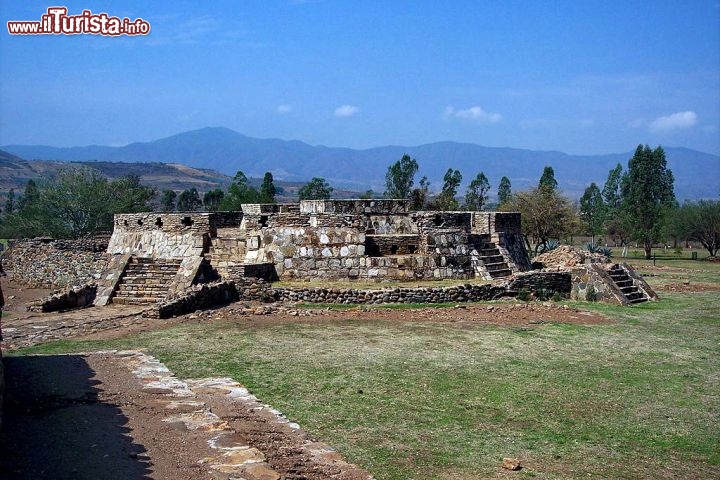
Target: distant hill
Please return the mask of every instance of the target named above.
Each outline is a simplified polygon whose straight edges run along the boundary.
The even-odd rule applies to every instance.
[[[416,146],[386,146],[362,150],[308,145],[299,141],[252,138],[223,127],[208,127],[145,143],[135,143],[122,147],[92,146],[64,148],[41,146],[7,145],[2,149],[23,158],[61,161],[146,162],[187,165],[199,169],[215,169],[230,176],[240,169],[249,176],[260,177],[268,170],[279,180],[302,182],[316,176],[326,178],[334,187],[346,187],[361,191],[371,188],[380,192],[384,189],[384,178],[387,167],[407,153],[417,160],[420,166],[419,176],[426,175],[431,181],[431,189],[439,190],[445,171],[449,168],[459,169],[464,176],[464,186],[482,170],[495,188],[503,175],[509,176],[514,190],[523,189],[536,184],[546,164],[553,167],[561,189],[576,199],[592,181],[602,186],[609,170],[619,163],[625,168],[635,146],[627,152],[603,155],[571,155],[560,152],[488,147],[468,143],[440,142]],[[669,165],[675,175],[675,188],[678,199],[716,198],[720,193],[720,156],[683,148],[665,147]]]
[[[128,175],[139,175],[143,184],[162,190],[166,189],[181,190],[195,187],[200,191],[205,191],[219,187],[223,188],[231,182],[231,177],[211,170],[193,168],[180,164],[146,163],[123,163],[102,161],[94,162],[77,162],[38,160],[29,161],[21,159],[6,152],[0,151],[0,191],[5,192],[12,188],[21,193],[29,179],[37,180],[51,177],[61,168],[70,165],[86,166],[96,169],[108,178],[113,179]]]
[[[226,190],[233,177],[208,169],[199,169],[180,164],[115,162],[98,161],[73,162],[53,160],[24,160],[10,153],[0,150],[0,197],[12,188],[21,195],[29,179],[38,180],[50,178],[62,168],[72,165],[92,167],[111,180],[130,175],[138,175],[143,185],[151,186],[159,191],[169,189],[178,191],[195,188],[201,193],[217,188]],[[277,197],[278,201],[290,201],[297,198],[298,190],[307,182],[287,182],[279,180],[274,182],[281,192]],[[338,189],[332,193],[338,198],[356,198],[361,192],[343,189]],[[262,177],[249,177],[250,183],[259,188]]]

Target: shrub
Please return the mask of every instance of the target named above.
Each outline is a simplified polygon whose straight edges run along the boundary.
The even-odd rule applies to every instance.
[[[598,300],[598,293],[593,285],[589,285],[587,288],[586,293],[586,300],[592,302],[594,302]]]
[[[523,288],[518,291],[516,298],[522,301],[529,301],[530,299],[530,295],[529,291],[525,288]]]

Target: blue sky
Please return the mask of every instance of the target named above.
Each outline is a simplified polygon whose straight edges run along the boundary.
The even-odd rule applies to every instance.
[[[11,36],[4,23],[11,20],[38,20],[53,3],[4,0],[0,5],[3,28],[0,39],[0,144],[122,145],[135,141],[147,141],[206,126],[224,126],[254,137],[296,139],[315,144],[364,148],[389,144],[412,145],[448,140],[480,144],[592,154],[631,151],[639,144],[683,146],[720,155],[720,1],[442,1],[265,1],[209,2],[179,1],[65,2],[71,15],[83,10],[149,21],[152,32],[147,36],[106,37],[90,35]]]

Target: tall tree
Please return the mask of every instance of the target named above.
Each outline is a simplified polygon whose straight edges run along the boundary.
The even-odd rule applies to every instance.
[[[629,239],[627,224],[623,219],[624,212],[620,209],[622,202],[622,194],[621,185],[623,174],[623,170],[622,165],[618,163],[617,166],[610,170],[602,191],[606,211],[605,214],[605,231],[613,240],[616,246],[621,245],[626,246]]]
[[[427,206],[429,194],[429,187],[430,183],[426,176],[423,176],[419,183],[419,187],[412,190],[410,197],[410,209],[414,211],[424,210]]]
[[[686,202],[674,212],[675,217],[675,222],[682,231],[684,238],[700,242],[708,252],[710,256],[715,257],[720,249],[720,201],[706,200],[701,200],[697,202]]]
[[[508,177],[503,176],[499,182],[498,191],[498,200],[499,206],[509,201],[512,195],[511,188],[511,183]]]
[[[465,197],[465,209],[473,211],[478,211],[482,210],[486,204],[489,197],[488,194],[490,187],[489,181],[483,172],[480,172],[476,177],[469,185]]]
[[[205,193],[203,197],[203,203],[206,210],[213,212],[218,210],[221,203],[224,197],[224,192],[220,189],[214,189]]]
[[[255,203],[261,203],[260,194],[255,188],[251,186],[249,180],[242,171],[238,171],[235,175],[226,195],[225,195],[220,203],[220,209],[227,211],[237,211],[241,209],[242,204]]]
[[[14,188],[11,188],[8,193],[6,200],[4,214],[9,215],[13,214],[16,208],[16,202]]]
[[[329,199],[334,189],[330,186],[324,178],[314,177],[311,181],[299,189],[298,194],[300,200],[306,200]]]
[[[548,189],[553,191],[557,189],[558,184],[555,178],[553,168],[550,166],[545,166],[541,177],[539,181],[539,188],[544,189]]]
[[[177,194],[174,190],[168,189],[163,191],[160,202],[162,211],[166,212],[170,212],[175,211],[176,205]]]
[[[273,175],[269,172],[265,172],[262,183],[260,189],[260,198],[262,203],[275,203],[275,196],[277,192],[274,182]]]
[[[600,189],[593,181],[590,186],[586,188],[584,193],[580,200],[580,217],[587,234],[591,235],[593,246],[595,243],[595,236],[602,233],[604,225],[605,215],[605,206]]]
[[[455,198],[458,189],[462,180],[462,175],[460,171],[449,168],[445,174],[443,180],[444,181],[442,189],[439,195],[433,200],[431,208],[439,210],[457,210],[460,206]]]
[[[660,146],[653,150],[647,145],[639,145],[628,163],[628,170],[623,176],[621,183],[622,202],[621,208],[633,239],[643,244],[646,259],[651,259],[652,245],[658,241],[662,225],[662,213],[675,204],[675,198],[673,188],[674,179],[672,173],[668,168],[664,150]]]
[[[29,179],[26,185],[24,193],[20,199],[18,203],[18,209],[22,210],[36,202],[39,198],[39,189],[35,181],[31,179]]]
[[[567,234],[573,231],[576,225],[576,214],[569,199],[554,190],[539,187],[534,189],[520,192],[513,195],[510,200],[503,204],[500,208],[505,211],[517,211],[521,213],[522,231],[525,237],[528,249],[533,248],[536,254],[542,245],[552,239],[560,239]]]
[[[402,158],[390,166],[386,174],[386,185],[385,198],[392,198],[405,199],[409,198],[414,184],[414,177],[419,168],[417,161],[405,153]]]
[[[202,202],[199,195],[197,189],[193,187],[193,188],[185,190],[179,195],[177,205],[177,210],[181,212],[192,211],[196,211],[202,207]]]

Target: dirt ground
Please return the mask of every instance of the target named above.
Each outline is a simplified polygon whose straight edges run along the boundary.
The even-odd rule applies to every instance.
[[[348,464],[328,447],[313,441],[303,431],[278,420],[272,410],[255,400],[242,403],[228,397],[227,391],[206,387],[208,380],[186,384],[191,401],[177,406],[176,378],[165,378],[171,387],[147,385],[157,379],[155,374],[138,378],[134,356],[107,352],[93,354],[5,357],[6,394],[3,431],[0,435],[0,477],[23,479],[159,479],[244,478],[248,480],[270,479],[364,479],[370,476],[360,468]],[[237,303],[168,320],[147,319],[139,307],[106,307],[47,314],[27,312],[26,304],[50,293],[46,290],[26,289],[3,280],[7,303],[3,317],[4,351],[63,338],[106,339],[162,328],[185,322],[234,322],[253,328],[288,322],[332,322],[337,320],[415,322],[446,322],[458,325],[492,324],[535,329],[548,322],[587,324],[609,323],[604,316],[550,303],[496,302],[492,304],[462,304],[448,308],[398,309],[362,307],[341,310]],[[169,407],[191,416],[206,415],[216,419],[198,428],[194,420],[168,421]],[[223,447],[221,460],[212,445]]]

